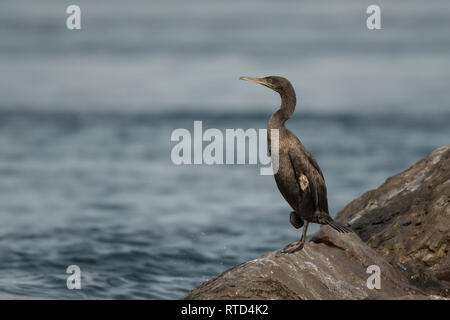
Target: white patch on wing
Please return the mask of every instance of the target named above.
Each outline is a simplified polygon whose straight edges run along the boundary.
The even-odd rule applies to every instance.
[[[302,190],[303,191],[305,191],[309,184],[309,182],[307,178],[304,174],[301,174],[300,178],[299,176],[299,183]]]

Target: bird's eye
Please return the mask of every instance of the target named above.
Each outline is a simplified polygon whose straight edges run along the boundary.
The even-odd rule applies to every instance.
[[[267,79],[267,82],[271,84],[273,83],[272,79],[268,78],[270,79]]]

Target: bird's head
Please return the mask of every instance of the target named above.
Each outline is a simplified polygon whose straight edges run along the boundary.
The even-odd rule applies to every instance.
[[[262,78],[255,78],[243,76],[242,77],[241,75],[240,80],[244,80],[253,82],[261,84],[279,93],[279,94],[283,94],[286,90],[293,88],[289,81],[285,78],[278,76],[269,76]]]

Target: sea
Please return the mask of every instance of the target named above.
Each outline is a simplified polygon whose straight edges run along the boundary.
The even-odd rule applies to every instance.
[[[381,30],[368,30],[366,9],[373,1],[359,0],[327,1],[195,0],[107,1],[77,0],[1,0],[0,17],[0,299],[180,299],[192,288],[232,267],[299,239],[301,233],[289,224],[290,208],[280,195],[272,176],[260,175],[260,164],[197,165],[175,165],[170,155],[175,144],[170,135],[181,127],[193,133],[194,121],[202,121],[203,129],[266,129],[269,116],[280,106],[280,96],[263,86],[238,80],[241,75],[259,77],[278,75],[288,78],[297,91],[297,109],[286,125],[314,155],[325,174],[331,216],[335,216],[349,202],[420,160],[437,148],[450,143],[450,1],[376,1],[380,8]],[[75,4],[81,9],[81,30],[68,30],[66,7]],[[81,289],[68,289],[68,266],[79,266]],[[310,226],[309,235],[319,228]]]

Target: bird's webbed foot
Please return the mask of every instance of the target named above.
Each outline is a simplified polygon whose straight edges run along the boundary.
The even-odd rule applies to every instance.
[[[297,215],[295,211],[292,211],[290,214],[290,223],[297,229],[301,228],[304,224],[304,222],[302,218]]]
[[[290,244],[281,251],[283,253],[292,253],[300,250],[303,249],[304,245],[306,241],[306,236],[309,223],[309,221],[307,220],[301,220],[304,225],[302,233],[302,237],[301,237],[300,241],[294,242]],[[292,218],[292,214],[291,212],[291,216]]]
[[[297,241],[290,244],[280,251],[283,253],[293,253],[295,252],[303,249],[305,241],[301,240]]]

